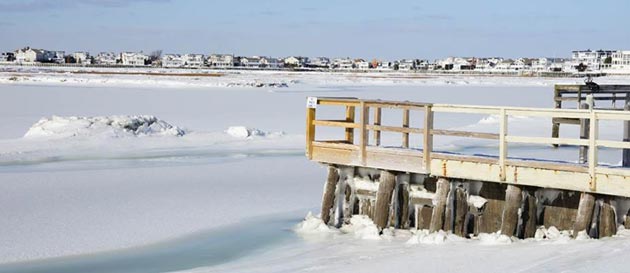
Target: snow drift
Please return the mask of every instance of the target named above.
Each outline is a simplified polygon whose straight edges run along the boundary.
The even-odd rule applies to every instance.
[[[153,116],[145,115],[140,115],[136,116],[113,116],[91,117],[76,117],[78,116],[65,117],[53,116],[49,118],[43,118],[33,125],[24,136],[26,138],[67,138],[80,136],[89,137],[97,136],[112,137],[131,137],[154,136],[182,136],[186,133],[181,129]]]

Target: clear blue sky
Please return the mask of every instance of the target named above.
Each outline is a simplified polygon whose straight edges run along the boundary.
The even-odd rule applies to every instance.
[[[573,49],[630,49],[630,0],[534,0],[522,1],[500,0],[424,1],[414,0],[317,0],[313,1],[291,0],[51,0],[0,0],[0,50],[11,50],[28,45],[33,47],[69,51],[87,50],[91,52],[131,50],[135,51],[161,49],[166,53],[232,53],[244,55],[268,55],[280,57],[290,55],[379,58],[439,58],[449,56],[502,56],[507,57],[526,56],[568,56]]]

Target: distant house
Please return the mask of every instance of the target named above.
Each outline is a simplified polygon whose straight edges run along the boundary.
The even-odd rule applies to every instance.
[[[618,50],[620,51],[615,51],[611,56],[611,61],[610,68],[609,70],[613,72],[624,73],[630,73],[630,50]]]
[[[80,51],[72,54],[73,57],[76,63],[81,64],[91,64],[91,60],[90,56],[88,52]]]
[[[146,55],[142,53],[130,52],[124,52],[120,54],[120,56],[121,64],[127,66],[145,66],[147,61],[149,60],[149,56]]]
[[[300,60],[296,57],[291,56],[284,59],[284,63],[286,66],[295,67],[300,67],[302,64]]]
[[[181,55],[177,54],[165,54],[161,57],[161,61],[162,67],[169,68],[177,68],[184,67],[184,61]]]
[[[368,70],[369,68],[369,62],[366,61],[362,59],[355,59],[353,63],[353,67],[354,69],[363,70]]]
[[[333,60],[333,68],[343,70],[348,70],[353,69],[354,65],[354,61],[349,58],[338,58]]]
[[[385,61],[379,61],[376,67],[376,69],[383,70],[388,70],[393,69],[393,64],[391,62]]]
[[[0,62],[4,63],[8,62],[12,62],[15,61],[15,54],[12,52],[3,52],[1,53],[0,54]]]
[[[284,62],[276,58],[270,57],[261,57],[260,59],[260,63],[261,67],[266,68],[272,68],[276,69],[284,67]]]
[[[214,67],[220,68],[233,67],[234,65],[234,56],[231,54],[213,54],[208,57],[207,62],[208,65]]]
[[[306,67],[313,68],[329,68],[331,63],[330,59],[325,57],[317,57],[309,59],[308,63],[306,63]]]
[[[601,70],[602,66],[606,58],[611,57],[615,51],[609,50],[593,50],[587,49],[589,50],[580,50],[572,51],[571,64],[572,66],[576,67],[581,64],[586,66],[588,70],[592,71],[596,71]]]
[[[118,62],[118,55],[112,52],[100,52],[94,59],[95,64],[102,65],[116,65]]]
[[[398,61],[398,70],[412,70],[416,69],[416,64],[415,60],[409,59],[405,59]]]
[[[53,52],[41,49],[35,49],[28,47],[22,49],[18,49],[15,53],[16,62],[21,63],[47,62],[52,62],[55,56]]]
[[[261,66],[261,58],[257,56],[252,56],[254,57],[240,57],[239,59],[239,63],[241,67],[254,68],[260,68]]]
[[[203,54],[186,54],[181,56],[183,62],[185,67],[199,68],[205,65],[205,58]]]
[[[541,58],[533,59],[531,65],[531,69],[534,71],[549,71],[550,66],[551,64],[551,60],[548,58],[543,58],[545,57]]]

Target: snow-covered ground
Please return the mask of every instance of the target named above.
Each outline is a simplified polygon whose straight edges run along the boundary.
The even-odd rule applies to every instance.
[[[559,79],[480,77],[403,78],[396,75],[385,77],[370,75],[260,72],[228,73],[221,77],[140,76],[60,73],[37,68],[32,70],[0,73],[0,266],[0,272],[80,272],[91,265],[101,265],[101,272],[126,272],[124,258],[162,265],[161,271],[224,272],[383,272],[440,272],[445,271],[488,272],[613,272],[625,268],[623,258],[630,249],[630,239],[623,236],[602,240],[567,240],[561,233],[552,231],[551,240],[510,241],[490,234],[467,242],[451,235],[391,231],[381,238],[371,233],[369,220],[357,218],[354,225],[341,230],[329,230],[312,221],[298,231],[293,230],[309,211],[317,211],[326,170],[303,157],[304,104],[307,96],[345,96],[444,103],[552,107],[552,84],[559,82],[578,82],[582,79]],[[494,116],[438,116],[437,127],[493,131],[498,126]],[[543,146],[510,146],[510,155],[576,161],[578,152],[573,146],[553,150]],[[435,140],[439,149],[468,153],[493,153],[496,143],[445,138]],[[551,123],[529,118],[514,117],[509,131],[527,135],[548,136]],[[189,251],[196,241],[227,250],[194,250],[196,259],[177,260],[178,253],[158,256],[165,249]],[[602,136],[619,139],[618,124],[603,124]],[[618,165],[618,151],[603,151],[602,162]],[[255,82],[287,83],[288,87],[253,87]],[[597,78],[601,82],[630,82],[628,78]],[[291,219],[273,224],[258,219],[274,219],[279,217]],[[566,127],[562,134],[575,135],[578,128]],[[251,245],[257,236],[275,238]],[[398,136],[385,137],[384,141],[398,142]],[[267,233],[260,226],[274,227]],[[322,131],[320,137],[336,131]]]

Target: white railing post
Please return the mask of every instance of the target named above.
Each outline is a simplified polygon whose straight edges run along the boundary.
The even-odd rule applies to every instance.
[[[432,134],[434,119],[434,114],[431,106],[427,105],[425,108],[425,116],[424,129],[423,136],[424,134],[423,145],[423,155],[425,171],[426,171],[428,175],[431,171],[431,155],[433,147],[433,134]]]
[[[590,177],[589,185],[591,190],[594,191],[596,190],[596,169],[598,165],[598,152],[596,142],[597,144],[598,132],[599,130],[598,125],[598,121],[597,116],[595,111],[591,107],[590,118],[589,145],[588,154],[589,175]]]
[[[506,109],[501,107],[500,112],[500,117],[499,148],[499,156],[500,178],[501,181],[506,181],[506,168],[507,152],[508,154],[507,147],[507,142],[506,138],[507,134],[507,124],[508,118],[506,114]]]
[[[362,166],[366,166],[366,148],[368,140],[367,127],[369,116],[369,108],[366,106],[364,101],[361,101],[360,104],[361,113],[360,114],[360,131],[359,152],[360,162]]]

